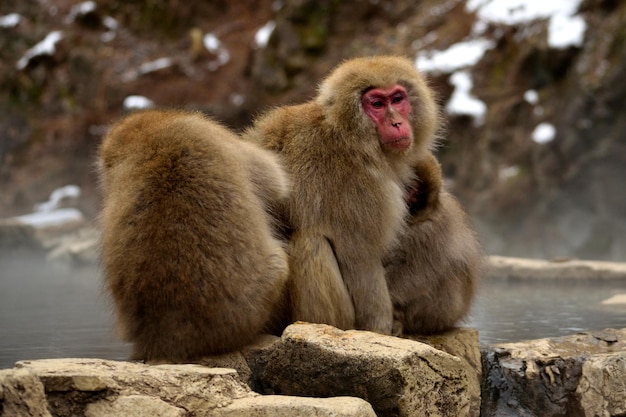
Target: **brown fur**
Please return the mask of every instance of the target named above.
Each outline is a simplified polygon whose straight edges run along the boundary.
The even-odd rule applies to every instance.
[[[413,185],[413,198],[409,200],[410,217],[407,230],[402,235],[398,246],[384,260],[391,298],[394,306],[395,330],[413,334],[435,333],[451,328],[466,316],[470,308],[481,272],[482,260],[482,251],[465,213],[455,198],[444,189],[441,177],[441,169],[434,155],[430,155],[415,166],[416,181]]]
[[[391,299],[386,284],[382,258],[395,243],[404,225],[407,210],[403,192],[414,176],[412,168],[431,148],[438,122],[437,109],[430,91],[410,60],[398,57],[373,57],[350,60],[336,68],[321,85],[318,96],[308,103],[275,109],[262,117],[246,133],[247,138],[279,153],[293,181],[293,192],[284,207],[286,219],[293,231],[288,249],[290,262],[290,278],[289,283],[293,320],[327,323],[342,328],[358,328],[390,333],[393,319]],[[393,152],[382,148],[374,122],[362,111],[361,96],[369,87],[386,88],[401,84],[407,91],[412,109],[410,120],[414,141],[412,147],[403,152]]]
[[[132,114],[115,124],[100,146],[99,159],[104,205],[101,217],[103,230],[103,260],[106,285],[112,296],[123,337],[134,344],[133,358],[154,361],[189,362],[206,355],[234,350],[250,342],[266,328],[281,297],[288,273],[286,253],[280,241],[273,236],[269,206],[288,195],[287,177],[272,154],[240,139],[223,127],[197,113],[155,110]]]

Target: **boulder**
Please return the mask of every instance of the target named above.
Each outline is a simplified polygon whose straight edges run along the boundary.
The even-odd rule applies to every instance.
[[[477,329],[463,328],[458,328],[439,334],[425,336],[415,335],[407,335],[406,337],[410,339],[425,343],[437,349],[450,354],[460,359],[468,376],[468,392],[471,400],[469,417],[480,417],[481,395],[482,367],[478,333]]]
[[[626,330],[606,329],[601,331],[586,332],[568,336],[494,345],[487,348],[483,353],[485,376],[481,415],[485,417],[511,415],[546,417],[568,416],[575,417],[622,415],[625,409],[626,351]]]
[[[288,327],[284,332],[280,342],[270,357],[261,378],[265,393],[314,397],[355,396],[368,401],[379,416],[467,416],[470,408],[470,391],[466,368],[460,359],[423,343],[364,331],[343,331],[328,325],[297,323]]]
[[[51,417],[47,408],[47,404],[43,385],[37,376],[33,373],[25,369],[8,369],[4,370],[0,370],[0,417]]]

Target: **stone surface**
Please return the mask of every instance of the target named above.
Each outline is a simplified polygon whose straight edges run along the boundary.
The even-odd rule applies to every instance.
[[[43,385],[35,374],[25,369],[8,369],[4,370],[0,370],[0,417],[51,417],[48,410]]]
[[[150,405],[168,413],[174,413],[176,408],[187,410],[210,410],[228,405],[236,399],[254,395],[247,386],[240,382],[235,370],[222,368],[210,368],[199,365],[161,365],[151,366],[137,363],[90,359],[50,359],[17,362],[16,367],[28,370],[37,375],[45,387],[51,412],[57,415],[69,415],[82,413],[88,405],[94,403],[93,413],[99,410],[112,413],[122,405],[116,401],[123,396],[132,396],[131,400],[120,400],[142,403],[141,397],[156,397],[175,408],[167,407],[160,403],[152,401]]]
[[[470,405],[470,397],[466,370],[460,359],[420,342],[362,331],[343,331],[327,325],[297,323],[288,327],[283,333],[280,344],[270,357],[262,377],[264,389],[268,393],[322,397],[345,396],[355,396],[368,401],[379,416],[468,416]]]
[[[214,416],[219,417],[291,417],[295,416],[320,417],[375,417],[376,415],[370,404],[360,398],[348,397],[322,398],[311,398],[275,395],[269,395],[251,398],[245,398],[237,400],[225,408],[216,410]]]
[[[484,368],[486,372],[482,400],[482,417],[496,416],[579,417],[594,415],[620,415],[611,413],[605,414],[611,407],[617,410],[624,405],[624,396],[619,397],[618,392],[623,389],[626,378],[623,361],[626,356],[626,330],[606,329],[601,331],[587,332],[569,336],[495,345],[488,348],[483,352]],[[593,414],[602,410],[601,414]],[[608,352],[613,356],[607,357]]]
[[[482,369],[481,356],[479,344],[478,331],[474,329],[466,328],[458,328],[439,334],[426,336],[410,335],[405,336],[410,339],[422,342],[459,358],[464,365],[468,376],[468,391],[471,400],[469,416],[476,417],[480,416]]]
[[[585,417],[606,417],[626,415],[626,352],[619,352],[592,356],[583,365],[579,384],[576,391]]]
[[[496,256],[488,256],[488,263],[487,272],[490,277],[501,278],[528,279],[622,279],[626,278],[626,263],[618,262],[573,260],[553,261],[534,259]]]
[[[157,417],[186,417],[188,414],[184,409],[173,406],[155,397],[136,395],[129,395],[116,398],[112,400],[102,400],[94,403],[88,404],[85,410],[85,417],[117,417],[121,416],[128,417],[142,417],[146,416]]]

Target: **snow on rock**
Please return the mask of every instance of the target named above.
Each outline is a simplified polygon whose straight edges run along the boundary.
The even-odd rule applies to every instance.
[[[468,0],[466,7],[467,11],[476,13],[478,19],[476,27],[484,27],[486,22],[510,25],[517,25],[539,19],[550,19],[549,25],[548,42],[552,48],[565,48],[571,46],[580,46],[584,39],[584,33],[586,29],[586,23],[582,17],[576,15],[582,0]]]
[[[454,44],[444,51],[428,51],[420,52],[416,58],[415,65],[420,71],[436,73],[441,73],[452,72],[464,67],[472,66],[479,62],[486,51],[494,46],[494,42],[490,40],[480,38]]]
[[[226,49],[218,38],[212,33],[207,33],[203,38],[203,45],[210,53],[215,54],[218,58],[208,63],[209,70],[214,71],[216,70],[230,61],[230,52]]]
[[[529,104],[534,105],[538,103],[538,94],[536,90],[527,90],[524,94],[524,98]]]
[[[487,107],[485,103],[470,94],[473,84],[469,73],[465,71],[454,72],[450,79],[451,83],[454,85],[455,89],[451,97],[446,106],[446,109],[449,114],[468,115],[473,116],[479,124],[483,121]]]
[[[18,25],[20,22],[22,18],[18,13],[10,13],[10,14],[2,16],[0,16],[0,28],[12,28]]]
[[[67,17],[67,22],[74,22],[77,17],[86,15],[90,13],[95,12],[97,7],[95,1],[85,1],[75,5],[71,8],[69,13]]]
[[[46,38],[25,52],[25,53],[18,61],[16,66],[18,70],[22,70],[26,68],[28,64],[33,58],[44,55],[53,56],[56,51],[56,43],[62,39],[63,35],[61,31],[53,31],[46,36]]]
[[[60,202],[66,198],[78,198],[81,193],[80,187],[73,185],[68,185],[54,190],[51,194],[48,201],[36,205],[33,213],[14,217],[19,221],[37,228],[42,228],[54,226],[61,226],[72,222],[84,222],[84,216],[80,210],[73,208],[59,208]]]
[[[59,207],[59,203],[65,198],[76,198],[80,197],[81,191],[80,187],[73,185],[68,185],[54,190],[51,194],[48,201],[35,205],[35,211],[40,212],[49,212]]]
[[[531,137],[534,142],[540,144],[544,144],[550,142],[555,138],[556,132],[556,128],[551,124],[546,122],[538,124],[532,133]]]
[[[141,64],[139,68],[139,75],[147,74],[153,72],[159,71],[159,70],[171,67],[173,63],[172,59],[165,57],[161,58]]]
[[[264,48],[267,46],[270,37],[276,26],[276,23],[271,20],[268,22],[256,32],[254,39],[255,39],[255,44],[257,48]]]
[[[137,95],[132,95],[125,98],[123,105],[124,109],[129,110],[135,110],[151,108],[155,106],[155,103],[151,100],[143,96]]]

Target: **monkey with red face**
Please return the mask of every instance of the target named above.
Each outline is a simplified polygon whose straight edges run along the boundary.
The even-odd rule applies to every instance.
[[[316,98],[304,104],[278,108],[261,117],[245,134],[248,139],[278,153],[292,180],[293,190],[281,209],[292,231],[288,248],[290,271],[288,285],[291,304],[292,320],[326,323],[342,328],[366,329],[388,334],[392,331],[393,307],[386,280],[383,259],[397,243],[404,228],[407,211],[405,191],[415,180],[414,167],[430,155],[438,123],[438,112],[430,89],[409,60],[398,57],[372,57],[352,59],[339,66],[322,83]]]

